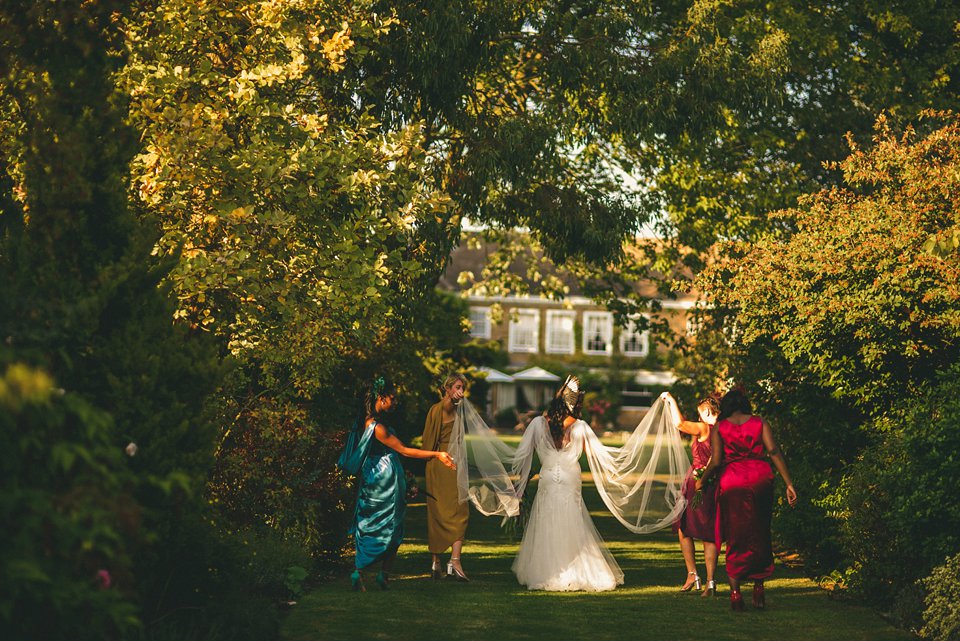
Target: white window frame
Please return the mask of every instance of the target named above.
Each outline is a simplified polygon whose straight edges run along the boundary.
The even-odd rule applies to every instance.
[[[649,336],[649,330],[644,330],[640,332],[635,331],[634,323],[642,318],[638,316],[631,316],[627,322],[626,327],[622,328],[620,335],[620,351],[623,355],[631,357],[645,357],[650,353]],[[632,335],[639,336],[642,347],[640,351],[628,351],[626,347],[627,338]]]
[[[583,314],[583,326],[582,349],[584,354],[595,355],[608,355],[612,354],[613,335],[613,317],[611,312],[603,311],[585,311]],[[606,346],[604,350],[589,349],[590,335],[590,326],[592,318],[598,318],[602,320],[602,326],[605,334]]]
[[[547,310],[546,315],[546,332],[545,349],[546,353],[555,354],[575,354],[575,332],[576,312],[564,310]],[[553,346],[553,340],[558,330],[554,324],[557,319],[569,319],[569,337],[566,345],[559,347]]]
[[[470,336],[474,338],[490,339],[491,335],[491,315],[489,307],[482,307],[476,306],[469,308],[469,319],[471,327],[470,332]],[[477,312],[481,313],[484,319],[479,332],[477,325],[474,321],[473,316]]]
[[[539,353],[539,338],[540,312],[536,309],[513,309],[510,314],[510,318],[508,334],[508,351],[515,353]],[[533,341],[532,345],[517,343],[517,334],[521,325],[520,318],[533,318],[533,323],[532,332]]]

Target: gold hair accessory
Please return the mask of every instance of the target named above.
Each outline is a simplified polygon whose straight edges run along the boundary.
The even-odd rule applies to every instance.
[[[580,397],[580,380],[575,376],[569,374],[563,385],[558,391],[556,396],[561,397],[568,410],[572,413]]]

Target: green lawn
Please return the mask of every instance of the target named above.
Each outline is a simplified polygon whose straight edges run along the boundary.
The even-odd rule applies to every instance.
[[[473,582],[464,585],[450,580],[435,582],[429,578],[430,557],[426,549],[425,504],[412,504],[408,510],[407,537],[398,558],[390,590],[382,593],[369,575],[365,594],[352,592],[346,575],[307,594],[290,612],[282,627],[283,638],[288,641],[367,639],[427,640],[442,639],[482,639],[500,641],[519,639],[701,640],[906,641],[914,636],[890,627],[872,610],[834,601],[798,572],[778,564],[774,578],[768,582],[766,611],[730,612],[726,585],[717,599],[701,599],[695,594],[676,591],[685,574],[678,544],[670,531],[644,537],[628,533],[604,509],[593,487],[583,489],[598,528],[626,574],[624,587],[607,593],[560,593],[532,592],[518,586],[510,568],[519,543],[503,535],[498,520],[473,513],[462,563]]]

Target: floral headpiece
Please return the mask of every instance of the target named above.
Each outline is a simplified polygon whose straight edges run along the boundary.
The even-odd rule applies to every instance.
[[[385,380],[383,376],[380,376],[373,381],[372,390],[375,396],[379,397],[382,393],[385,386]]]

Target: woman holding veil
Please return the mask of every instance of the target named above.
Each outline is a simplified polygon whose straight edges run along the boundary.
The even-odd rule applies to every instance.
[[[554,591],[606,591],[623,583],[623,573],[606,548],[589,515],[581,495],[580,456],[585,453],[595,484],[606,506],[623,525],[635,533],[648,533],[670,525],[684,508],[681,483],[689,463],[667,406],[660,398],[621,449],[604,446],[580,416],[583,397],[578,379],[570,375],[556,394],[546,414],[531,421],[511,461],[513,484],[509,487],[493,472],[496,451],[478,449],[487,445],[485,438],[474,438],[475,457],[486,470],[479,475],[480,485],[470,487],[470,496],[482,513],[515,516],[529,476],[535,452],[541,463],[538,490],[513,569],[520,583],[531,589]],[[468,431],[474,432],[475,419],[468,409],[460,415],[467,420]]]
[[[461,565],[461,553],[469,517],[469,503],[459,500],[456,471],[446,467],[438,458],[427,461],[425,472],[427,495],[427,516],[428,548],[432,555],[432,577],[439,580],[442,576],[440,555],[448,549],[452,549],[446,573],[462,583],[469,581]],[[426,417],[422,441],[424,447],[430,450],[449,451],[451,440],[456,440],[456,411],[463,399],[468,381],[463,375],[455,373],[447,376],[443,384],[443,399],[430,408]]]

